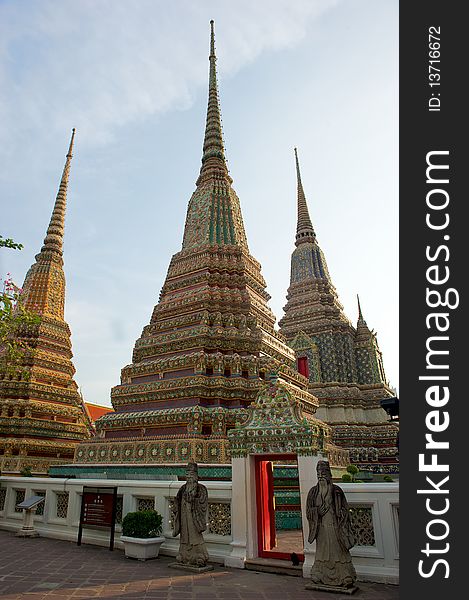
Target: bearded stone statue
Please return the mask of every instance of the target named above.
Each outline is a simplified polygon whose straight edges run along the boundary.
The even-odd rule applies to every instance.
[[[179,490],[176,497],[176,514],[173,533],[174,537],[180,534],[180,545],[176,560],[178,564],[196,568],[206,567],[209,557],[202,533],[206,530],[207,524],[208,496],[207,488],[198,482],[198,465],[194,462],[188,462],[186,474],[186,482]]]
[[[308,542],[312,543],[316,539],[316,554],[311,573],[311,577],[314,589],[318,587],[329,587],[347,589],[355,588],[356,574],[350,555],[349,549],[354,546],[355,542],[351,526],[348,505],[344,493],[340,487],[332,483],[332,475],[328,461],[320,460],[317,465],[318,484],[310,489],[307,499],[306,513],[309,524],[309,533]]]

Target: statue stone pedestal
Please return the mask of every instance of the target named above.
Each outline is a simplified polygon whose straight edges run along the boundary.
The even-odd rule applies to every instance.
[[[176,563],[170,563],[168,566],[175,569],[183,570],[192,572],[197,573],[202,573],[214,570],[214,569],[213,565],[207,565],[200,567],[198,567],[187,564],[175,562]]]
[[[36,511],[36,506],[33,507],[27,509],[23,509],[23,521],[22,528],[15,534],[17,538],[18,537],[32,538],[39,537],[39,533],[35,530],[34,525],[34,518]]]
[[[353,586],[348,588],[332,586],[328,586],[324,585],[310,583],[305,586],[305,589],[309,590],[322,591],[336,593],[340,593],[350,595],[354,594],[359,588],[357,586]]]

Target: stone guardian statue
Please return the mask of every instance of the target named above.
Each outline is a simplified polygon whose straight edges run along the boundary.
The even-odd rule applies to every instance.
[[[207,526],[208,496],[207,488],[198,482],[198,465],[194,462],[188,462],[186,474],[186,482],[179,490],[176,497],[176,511],[173,533],[174,537],[180,534],[180,545],[174,566],[193,568],[193,570],[208,570],[214,568],[207,565],[209,555],[202,535]]]
[[[345,591],[352,594],[355,590],[356,572],[352,562],[349,550],[354,546],[355,542],[351,526],[348,505],[344,493],[340,487],[332,483],[332,475],[328,461],[320,460],[317,465],[318,483],[310,489],[307,499],[306,513],[309,524],[309,533],[308,542],[312,543],[316,539],[316,554],[311,573],[312,585],[307,585],[307,589],[329,589],[329,591]]]

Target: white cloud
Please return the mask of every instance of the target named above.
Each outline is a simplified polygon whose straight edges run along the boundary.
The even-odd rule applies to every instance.
[[[149,0],[134,2],[118,0],[45,0],[39,1],[5,2],[0,7],[0,114],[3,124],[0,141],[2,148],[8,148],[30,129],[50,136],[61,135],[73,125],[80,129],[80,144],[107,143],[116,128],[173,109],[182,109],[191,103],[194,92],[199,85],[206,85],[210,18],[215,18],[223,73],[232,73],[264,51],[292,45],[304,36],[307,23],[335,4],[336,0],[307,0],[292,2],[288,0],[236,1],[185,1],[173,2]]]
[[[197,115],[195,149],[181,158],[189,178],[189,187],[180,186],[170,160],[186,140],[176,136],[168,140],[164,126],[168,111],[183,110],[206,95],[208,69],[209,19],[215,18],[222,104],[232,101],[226,141],[232,158],[236,189],[240,195],[251,251],[262,262],[275,315],[282,317],[293,240],[295,182],[291,146],[299,144],[306,189],[312,216],[347,314],[355,321],[357,285],[369,325],[377,327],[387,366],[398,351],[384,341],[396,338],[395,322],[389,318],[384,330],[377,315],[395,314],[390,293],[383,300],[381,290],[391,290],[395,276],[384,253],[396,248],[393,241],[382,242],[390,222],[375,220],[379,236],[373,244],[366,222],[355,238],[354,253],[340,241],[348,239],[346,207],[365,197],[383,196],[392,205],[395,191],[387,174],[393,143],[380,144],[377,161],[388,166],[383,172],[365,146],[393,129],[380,127],[384,107],[378,92],[393,103],[387,87],[390,72],[380,65],[377,80],[371,67],[382,58],[374,25],[387,25],[385,3],[344,3],[317,26],[315,20],[337,4],[337,0],[173,0],[20,0],[0,1],[0,181],[5,231],[26,246],[22,253],[9,253],[0,272],[25,273],[42,242],[64,159],[68,134],[73,125],[78,129],[77,149],[72,168],[71,191],[66,225],[65,264],[67,283],[66,317],[71,327],[78,381],[87,399],[99,402],[108,397],[110,386],[118,384],[120,368],[130,362],[133,345],[150,317],[172,253],[179,249],[184,211],[199,164],[204,117]],[[271,88],[272,106],[255,104],[257,91],[240,89],[228,98],[229,78],[244,67],[254,80],[259,56],[261,66],[278,60],[289,73]],[[305,66],[280,60],[294,51],[263,56],[304,42],[303,49],[314,51],[314,66],[301,82]],[[347,42],[333,32],[347,28],[352,14],[358,14]],[[367,279],[361,256],[381,257],[367,269],[374,277]],[[138,136],[142,124],[160,135],[151,147],[151,136]],[[255,213],[271,202],[268,227]],[[365,171],[351,159],[350,140],[355,144],[353,151],[359,161],[369,156]],[[262,139],[256,143],[245,143],[256,126]],[[157,222],[162,210],[170,214],[164,228]],[[345,255],[348,261],[349,279],[340,274]],[[379,311],[373,314],[373,296],[378,295]],[[261,155],[268,146],[276,149],[271,156]],[[277,231],[275,250],[268,237]],[[236,146],[236,127],[242,134]],[[376,210],[367,213],[371,222]],[[319,44],[309,42],[319,36]]]

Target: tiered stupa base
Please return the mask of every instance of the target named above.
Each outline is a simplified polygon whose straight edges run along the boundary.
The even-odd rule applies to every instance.
[[[314,384],[309,388],[313,394],[319,398],[320,406],[315,415],[329,424],[332,429],[332,440],[334,444],[349,451],[351,462],[361,470],[381,474],[394,474],[399,473],[398,424],[387,420],[385,411],[380,407],[379,400],[390,394],[387,387],[385,391],[382,384],[366,385],[329,383],[331,384]]]
[[[100,472],[102,466],[140,466],[183,464],[192,460],[200,464],[222,465],[230,463],[231,458],[229,442],[226,433],[247,419],[248,411],[243,408],[206,408],[198,406],[184,409],[167,409],[120,415],[116,413],[107,416],[108,422],[113,421],[117,424],[124,415],[127,425],[132,426],[132,416],[140,421],[142,417],[147,419],[147,428],[153,427],[157,424],[169,428],[171,424],[185,422],[190,424],[184,433],[165,436],[150,436],[144,431],[137,437],[123,439],[119,437],[112,438],[98,437],[83,442],[77,447],[75,455],[75,466],[86,469],[87,474],[97,468]],[[333,467],[345,467],[350,461],[347,451],[334,445],[330,441],[331,431],[329,427],[311,415],[306,415],[308,422],[323,432],[324,449]],[[190,426],[196,420],[200,429],[208,427],[213,431],[224,432],[208,435],[188,433]],[[105,433],[110,434],[113,429],[107,429]]]

